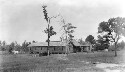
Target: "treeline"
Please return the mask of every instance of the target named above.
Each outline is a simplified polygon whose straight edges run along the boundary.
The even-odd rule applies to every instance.
[[[0,51],[4,51],[8,53],[12,53],[13,50],[18,51],[21,53],[25,53],[29,52],[29,50],[27,46],[32,43],[36,43],[34,42],[36,41],[28,42],[25,40],[22,44],[18,44],[17,41],[13,42],[12,42],[9,44],[8,45],[6,41],[0,41]]]
[[[117,56],[117,52],[116,51],[122,49],[124,48],[125,44],[125,42],[123,41],[119,43],[119,41],[123,35],[125,38],[125,18],[119,17],[115,17],[117,18],[111,18],[107,21],[103,21],[99,23],[98,30],[98,34],[97,39],[93,39],[95,38],[91,35],[87,36],[87,39],[86,37],[85,42],[90,42],[88,43],[92,44],[93,48],[96,50],[104,50],[105,49],[114,50],[115,52],[115,56]]]
[[[83,45],[86,45],[87,43],[91,44],[95,52],[96,51],[103,50],[107,49],[111,51],[114,51],[115,49],[115,44],[111,42],[108,40],[106,40],[104,36],[99,36],[101,35],[96,36],[99,38],[95,39],[94,36],[90,35],[88,35],[85,40],[79,39],[78,42]],[[118,42],[116,46],[117,48],[117,50],[121,50],[125,48],[125,42],[123,41],[119,42]]]

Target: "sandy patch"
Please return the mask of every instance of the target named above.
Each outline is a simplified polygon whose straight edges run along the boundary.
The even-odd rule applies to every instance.
[[[103,63],[99,63],[101,64],[97,64],[96,67],[102,69],[106,72],[125,72],[125,65],[113,64]]]
[[[119,66],[116,64],[111,64],[103,63],[99,63],[101,64],[97,64],[96,67],[101,68],[114,67]]]

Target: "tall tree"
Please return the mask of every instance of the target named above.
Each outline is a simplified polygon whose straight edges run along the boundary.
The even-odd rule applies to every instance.
[[[49,55],[49,46],[50,40],[50,36],[57,34],[55,33],[57,32],[53,31],[53,27],[51,26],[50,25],[50,20],[53,18],[55,18],[59,16],[60,15],[49,17],[46,9],[47,6],[45,5],[42,6],[44,15],[45,18],[43,18],[47,21],[48,25],[48,29],[47,27],[46,30],[43,31],[48,34],[48,40],[47,38],[48,44],[48,49],[47,47],[48,57]]]
[[[73,37],[74,29],[77,28],[70,23],[65,24],[67,23],[65,23],[64,18],[63,21],[62,21],[64,25],[63,24],[64,32],[64,33],[66,37],[65,38],[67,46],[66,44],[66,49],[67,55],[69,53],[69,49],[70,43],[72,43],[73,38],[74,36]]]
[[[75,28],[77,28],[70,23],[68,23],[63,26],[65,31],[65,33],[67,37],[69,40],[70,42],[72,40],[74,36],[72,35],[74,31]]]
[[[25,40],[22,44],[22,49],[24,52],[28,52],[29,50],[27,46],[30,45],[28,44],[30,43]]]
[[[7,44],[6,41],[3,41],[2,44],[2,46],[5,46]]]
[[[1,47],[3,51],[7,49],[7,45],[6,41],[2,41],[4,42],[1,42]]]
[[[105,33],[106,32],[108,37],[110,41],[114,42],[115,46],[115,56],[117,56],[117,50],[116,52],[117,48],[117,44],[119,40],[121,35],[124,35],[125,37],[125,31],[124,33],[125,29],[125,18],[119,17],[115,18],[111,18],[106,22],[104,22],[104,21],[100,23],[98,29],[98,33]]]
[[[15,44],[16,43],[12,42],[9,47],[9,51],[8,49],[9,53],[12,53],[12,49],[13,51],[15,47]]]
[[[62,15],[61,17],[61,22],[63,25],[62,26],[63,32],[62,37],[63,35],[62,39],[64,40],[68,40],[68,39],[72,40],[74,36],[73,37],[74,29],[77,28],[70,23],[66,23],[66,22],[63,17]],[[64,35],[65,35],[65,36],[64,37]]]

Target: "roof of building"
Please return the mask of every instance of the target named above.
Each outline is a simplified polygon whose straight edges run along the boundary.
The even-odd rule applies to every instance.
[[[36,43],[33,43],[29,45],[28,46],[28,47],[37,46],[48,46],[48,42],[40,42]],[[66,43],[64,42],[50,42],[50,46],[66,46]]]
[[[50,46],[66,46],[66,44],[67,46],[66,41],[60,42],[62,41],[51,41],[50,44]],[[37,46],[48,46],[48,42],[36,42],[38,43],[33,43],[29,45],[28,46],[28,47]],[[88,44],[84,45],[83,45],[79,43],[75,40],[72,40],[72,43],[76,46],[90,46]]]

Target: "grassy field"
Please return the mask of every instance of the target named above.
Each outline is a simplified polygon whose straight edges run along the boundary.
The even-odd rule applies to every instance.
[[[67,56],[63,54],[57,54],[49,56],[35,57],[31,56],[33,55],[25,54],[9,55],[0,55],[2,59],[2,61],[0,67],[0,72],[82,72],[80,71],[87,72],[102,72],[104,71],[100,69],[95,67],[95,63],[97,62],[106,63],[119,63],[117,64],[121,63],[125,63],[124,58],[124,53],[125,52],[121,51],[119,53],[118,51],[118,56],[116,57],[114,57],[114,52],[103,52],[87,53],[82,53],[70,54]]]

